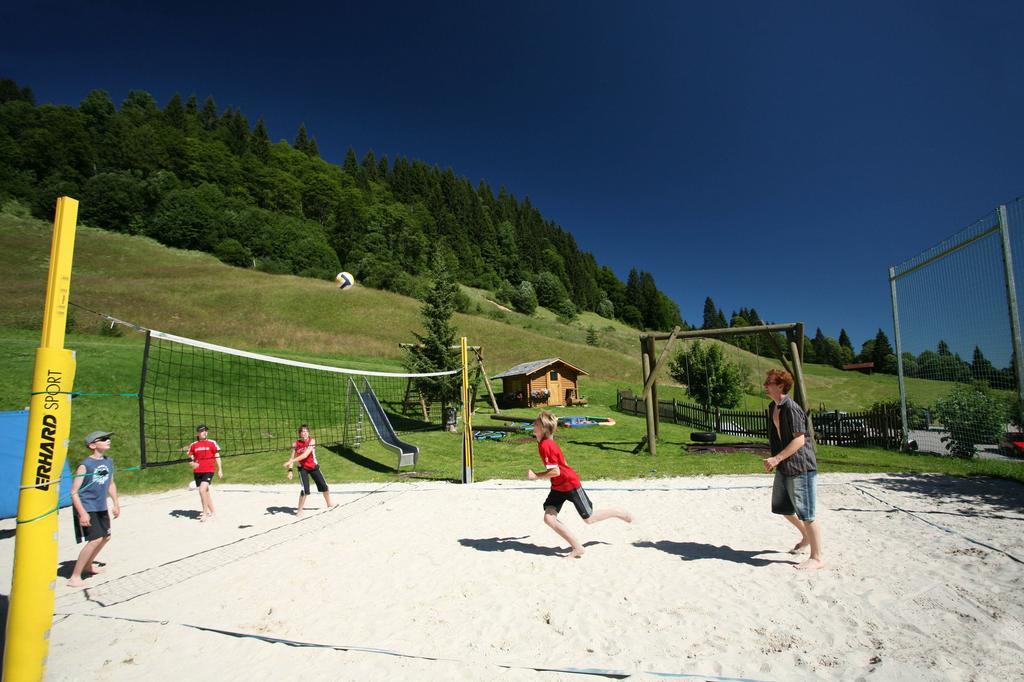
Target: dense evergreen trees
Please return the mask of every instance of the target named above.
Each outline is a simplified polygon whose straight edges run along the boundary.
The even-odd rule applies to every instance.
[[[495,193],[485,181],[475,186],[452,171],[402,157],[390,159],[367,150],[360,163],[354,149],[348,149],[340,166],[322,161],[316,139],[302,123],[292,143],[272,142],[262,116],[252,125],[238,108],[220,109],[214,99],[173,95],[162,109],[148,92],[132,90],[118,108],[101,89],[89,93],[78,106],[37,105],[30,89],[0,78],[0,201],[16,197],[40,217],[51,218],[55,197],[64,194],[82,198],[82,221],[111,230],[148,235],[168,245],[210,251],[230,264],[327,278],[343,267],[367,285],[422,297],[428,288],[428,266],[433,253],[440,253],[455,281],[492,290],[505,286],[516,293],[518,308],[531,311],[538,301],[568,320],[584,309],[643,328],[668,329],[682,322],[678,306],[657,288],[650,273],[635,270],[626,284],[580,249],[571,235],[546,218],[525,198],[519,200],[502,187]]]

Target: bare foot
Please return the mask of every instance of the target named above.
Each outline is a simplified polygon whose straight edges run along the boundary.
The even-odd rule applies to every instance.
[[[70,587],[74,587],[76,588],[85,586],[85,582],[79,577],[72,576],[68,581],[67,584]]]
[[[792,549],[787,552],[790,554],[798,554],[803,549],[809,546],[809,541],[805,540],[802,540],[794,545]]]
[[[819,559],[809,558],[794,567],[798,570],[818,570],[825,567],[825,563]]]
[[[202,522],[206,522],[208,518],[208,516],[204,513],[202,513],[199,518],[199,521]]]
[[[585,553],[585,548],[581,547],[577,549],[573,549],[568,555],[562,558],[571,559],[577,559],[581,558]]]
[[[104,568],[92,566],[84,569],[83,573],[97,574],[101,574],[105,572]]]
[[[629,511],[623,513],[622,520],[626,522],[627,523],[633,523],[634,519],[634,517]]]

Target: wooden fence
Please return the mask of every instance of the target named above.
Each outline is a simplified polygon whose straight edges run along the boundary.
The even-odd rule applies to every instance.
[[[870,411],[849,413],[834,411],[819,411],[810,413],[817,443],[847,446],[871,446],[898,450],[902,437],[900,414],[894,407]],[[762,411],[729,410],[672,400],[659,400],[658,413],[661,420],[725,434],[768,438],[768,417],[767,408]],[[619,411],[640,416],[646,413],[645,401],[628,390],[619,389],[617,393],[617,406]]]

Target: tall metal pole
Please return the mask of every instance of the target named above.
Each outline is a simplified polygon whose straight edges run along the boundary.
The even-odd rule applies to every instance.
[[[889,267],[889,278],[894,329],[894,334],[898,371],[898,384],[900,399],[902,430],[902,440],[901,447],[905,447],[910,443],[906,395],[902,351],[901,329],[899,319],[895,267]]]
[[[462,483],[470,483],[474,482],[473,465],[473,443],[472,420],[472,411],[469,398],[469,381],[467,337],[461,337],[462,386],[461,393],[463,405],[463,452]]]
[[[998,209],[999,224],[1002,241],[1003,262],[1006,275],[1006,284],[1014,358],[1015,360],[1019,410],[1016,416],[1018,428],[1024,427],[1024,359],[1022,355],[1021,333],[1017,300],[1008,222],[1007,209],[1005,205],[1000,205]]]

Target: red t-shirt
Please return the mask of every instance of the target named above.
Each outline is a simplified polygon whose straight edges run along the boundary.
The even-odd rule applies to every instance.
[[[318,464],[315,454],[315,444],[310,450],[308,455],[299,461],[299,465],[303,468],[308,470],[312,470],[316,468]],[[298,455],[308,447],[312,439],[308,439],[306,440],[296,440],[293,446],[296,455]]]
[[[219,446],[214,440],[208,439],[196,441],[190,445],[188,454],[190,459],[199,465],[194,469],[194,473],[213,473],[215,470],[215,460],[216,456],[219,452]]]
[[[563,454],[556,442],[549,438],[545,438],[538,443],[539,454],[546,468],[550,469],[556,465],[559,469],[559,475],[551,479],[551,489],[559,491],[570,491],[581,487],[581,481],[577,473],[567,465]]]

